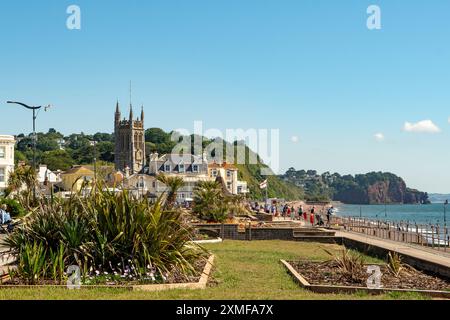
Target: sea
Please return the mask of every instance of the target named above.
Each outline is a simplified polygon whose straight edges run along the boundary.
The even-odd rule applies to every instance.
[[[346,216],[367,218],[388,221],[402,222],[407,222],[419,224],[423,224],[444,225],[444,215],[446,216],[447,226],[450,225],[450,206],[446,206],[442,203],[434,203],[427,205],[369,205],[358,205],[336,204],[335,207],[336,208],[335,213],[338,216]]]

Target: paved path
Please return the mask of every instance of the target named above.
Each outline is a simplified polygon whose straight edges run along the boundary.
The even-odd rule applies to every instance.
[[[7,255],[4,255],[0,254],[0,276],[8,272],[8,267],[7,265],[15,261],[14,260],[11,256]],[[5,237],[6,236],[2,234],[1,236],[0,234],[0,253],[5,252],[9,250],[9,248],[3,245],[2,244],[3,240]]]
[[[450,268],[450,254],[445,252],[419,246],[413,245],[409,245],[401,242],[391,241],[393,240],[382,239],[366,235],[358,234],[350,232],[342,231],[336,231],[336,237],[343,237],[362,242],[389,250],[398,252],[398,253],[407,255],[431,262]]]

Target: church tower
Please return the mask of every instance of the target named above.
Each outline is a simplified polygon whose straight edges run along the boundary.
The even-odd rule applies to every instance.
[[[144,117],[143,106],[141,113],[141,118],[133,119],[133,108],[130,103],[130,112],[128,121],[124,118],[122,121],[119,103],[118,101],[116,105],[115,120],[115,169],[124,172],[128,170],[130,174],[138,173],[142,171],[145,165],[145,140]]]

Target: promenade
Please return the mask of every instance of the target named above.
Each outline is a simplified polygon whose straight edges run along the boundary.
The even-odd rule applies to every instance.
[[[367,245],[377,247],[389,251],[397,252],[402,255],[411,257],[411,258],[420,260],[438,265],[445,270],[446,268],[448,273],[450,269],[450,253],[448,252],[434,250],[434,249],[412,244],[389,240],[387,239],[382,239],[368,235],[345,231],[336,231],[336,237],[340,237],[366,244]]]

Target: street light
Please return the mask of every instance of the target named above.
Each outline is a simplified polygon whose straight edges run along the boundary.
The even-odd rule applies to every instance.
[[[448,204],[448,200],[446,200],[444,204],[444,226],[446,226],[446,208]]]
[[[8,104],[16,104],[26,108],[33,111],[33,141],[33,159],[32,166],[33,170],[36,170],[36,120],[38,112],[43,106],[30,106],[26,104],[19,102],[11,101],[7,101]],[[33,197],[35,201],[36,199],[36,189],[34,185],[33,190]],[[51,106],[49,105],[44,107],[44,111],[47,111]]]

